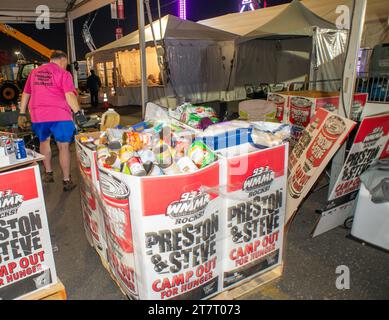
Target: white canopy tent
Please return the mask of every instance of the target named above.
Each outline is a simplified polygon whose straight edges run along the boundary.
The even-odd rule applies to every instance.
[[[65,23],[68,18],[73,20],[111,3],[113,0],[52,0],[48,1],[34,0],[1,0],[0,11],[0,23],[35,23],[36,19],[41,13],[36,9],[42,5],[46,5],[50,11],[50,23]]]
[[[198,23],[239,35],[243,36],[264,25],[275,17],[290,4],[284,4],[253,11],[248,11],[241,13],[234,13],[199,21]],[[388,23],[389,9],[388,1],[383,0],[367,0],[367,6],[366,11],[364,31],[362,39],[361,47],[369,47],[371,48],[380,43],[389,42],[389,27]],[[335,24],[339,14],[336,10],[338,6],[345,5],[349,7],[351,12],[351,0],[302,0],[301,3],[312,12],[323,19]]]
[[[246,96],[245,85],[258,85],[262,83],[289,83],[297,81],[305,81],[308,77],[311,81],[340,79],[343,68],[341,64],[346,42],[347,32],[342,30],[337,30],[336,26],[315,14],[303,5],[298,0],[294,0],[291,4],[276,6],[281,8],[271,10],[270,15],[265,8],[263,13],[256,15],[255,24],[251,26],[250,31],[243,35],[238,39],[236,47],[234,69],[229,87],[230,91],[230,99],[242,99]],[[339,81],[323,85],[311,86],[312,89],[319,89],[331,91],[338,89]],[[262,16],[262,20],[256,20]]]
[[[227,85],[231,62],[233,58],[235,35],[190,21],[180,19],[170,14],[162,18],[145,27],[146,57],[149,100],[167,106],[169,96],[184,97],[188,100],[195,103],[217,100],[221,100],[224,89]],[[116,96],[120,96],[123,104],[140,104],[140,81],[139,32],[135,31],[88,54],[87,59],[103,79],[107,87],[115,87]],[[163,47],[166,54],[162,55],[155,47],[151,28],[154,29],[155,40],[158,44],[158,48]],[[158,59],[163,62],[161,66],[164,77],[161,76]],[[162,83],[162,78],[166,80]]]

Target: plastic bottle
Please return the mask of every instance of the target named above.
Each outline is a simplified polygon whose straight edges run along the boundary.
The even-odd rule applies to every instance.
[[[100,129],[101,131],[105,131],[108,128],[114,128],[120,124],[120,116],[114,109],[110,108],[102,115]]]

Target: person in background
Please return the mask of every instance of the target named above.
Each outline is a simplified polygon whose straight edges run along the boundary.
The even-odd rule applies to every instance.
[[[54,51],[51,56],[50,62],[35,69],[29,75],[25,85],[21,100],[20,111],[18,119],[18,123],[19,127],[24,128],[27,122],[26,113],[27,105],[29,107],[32,125],[32,129],[39,139],[40,143],[40,153],[44,155],[45,159],[43,160],[45,171],[43,175],[43,182],[48,183],[54,182],[53,171],[51,161],[51,149],[50,142],[52,134],[58,146],[59,154],[59,160],[63,175],[63,191],[70,191],[77,186],[72,182],[70,174],[70,144],[74,139],[74,135],[76,130],[73,120],[72,110],[74,112],[77,123],[81,126],[88,121],[80,110],[77,98],[77,92],[74,86],[72,75],[66,69],[68,62],[66,53],[59,51]]]
[[[91,105],[95,107],[99,106],[98,105],[98,95],[99,89],[101,86],[101,81],[99,77],[95,74],[94,70],[92,70],[90,71],[90,75],[87,79],[87,87],[90,93],[91,97]]]

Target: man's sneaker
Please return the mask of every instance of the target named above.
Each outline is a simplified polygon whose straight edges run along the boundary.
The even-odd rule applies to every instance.
[[[45,183],[53,183],[54,181],[53,172],[46,172],[43,174],[42,181]]]
[[[75,184],[70,180],[65,180],[67,181],[63,181],[63,190],[66,191],[70,191],[74,189],[77,185]]]

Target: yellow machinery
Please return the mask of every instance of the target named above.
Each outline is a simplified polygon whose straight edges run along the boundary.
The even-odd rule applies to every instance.
[[[0,32],[2,32],[12,37],[28,46],[49,60],[51,54],[53,50],[50,49],[41,44],[30,37],[24,34],[10,26],[9,25],[0,23]]]
[[[24,63],[18,63],[19,68],[18,71],[17,80],[13,81],[5,80],[0,83],[0,102],[9,103],[16,102],[19,96],[19,92],[23,89],[24,85],[29,73],[41,63],[34,62],[32,63],[22,62]],[[0,23],[0,32],[5,33],[5,34],[14,38],[26,45],[41,55],[49,61],[51,54],[53,51],[30,37],[24,34],[10,26],[9,25]]]

